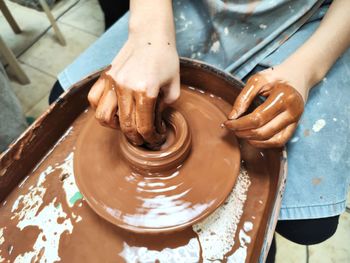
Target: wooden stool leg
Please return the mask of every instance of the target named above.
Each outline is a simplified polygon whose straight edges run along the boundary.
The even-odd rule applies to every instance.
[[[12,51],[8,48],[3,40],[0,35],[0,51],[6,60],[9,64],[21,84],[29,84],[30,82],[29,78],[28,77],[21,67]]]
[[[50,9],[46,1],[44,0],[39,0],[39,4],[40,3],[50,22],[58,39],[61,44],[61,45],[65,46],[66,44],[66,43],[65,39],[58,26],[55,19],[52,14]]]
[[[11,27],[13,31],[17,34],[21,33],[21,29],[20,28],[13,17],[8,8],[3,0],[0,0],[0,9],[4,15],[5,19],[7,20]]]

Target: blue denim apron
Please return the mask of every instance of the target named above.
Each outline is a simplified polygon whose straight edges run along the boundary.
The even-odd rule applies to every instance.
[[[292,53],[314,32],[329,5],[320,7],[323,1],[288,1],[284,0],[272,1],[265,0],[252,2],[248,5],[246,0],[224,1],[207,0],[199,1],[173,1],[176,26],[177,46],[180,55],[205,61],[242,78],[257,70],[278,64]],[[323,81],[312,89],[303,115],[297,130],[287,146],[288,154],[288,172],[286,188],[279,218],[285,220],[319,218],[337,215],[344,211],[350,175],[350,109],[349,105],[350,89],[350,49],[336,63]],[[65,89],[90,73],[109,64],[127,40],[128,32],[128,15],[127,13],[59,75],[59,82]]]

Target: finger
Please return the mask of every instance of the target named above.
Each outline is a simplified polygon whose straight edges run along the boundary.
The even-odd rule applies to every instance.
[[[271,139],[261,141],[257,140],[248,140],[249,143],[254,146],[258,148],[276,148],[284,146],[291,137],[293,134],[297,126],[297,123],[292,123],[284,129],[270,138]]]
[[[240,138],[252,140],[266,140],[272,137],[279,132],[285,128],[290,124],[297,121],[297,118],[296,118],[292,116],[287,112],[282,112],[273,119],[261,127],[256,129],[252,129],[236,131],[235,135]]]
[[[249,107],[254,99],[259,93],[262,88],[263,87],[269,83],[265,80],[265,78],[258,74],[256,74],[249,78],[247,83],[235,101],[231,112],[229,115],[229,119],[235,119],[242,115]]]
[[[170,84],[166,87],[162,88],[162,89],[164,93],[164,103],[169,104],[173,103],[174,102],[179,98],[180,94],[180,76],[178,73],[176,76]]]
[[[142,137],[138,134],[136,126],[135,112],[135,108],[134,101],[132,95],[132,91],[129,89],[123,89],[117,88],[118,108],[119,122],[121,130],[124,134],[132,144],[137,145],[142,145],[143,141]]]
[[[277,95],[271,95],[267,98],[265,102],[258,107],[251,113],[240,118],[233,120],[229,120],[224,123],[226,127],[234,131],[252,129],[256,129],[264,125],[271,120],[277,116],[284,108],[283,101],[280,100],[280,95],[276,94]]]
[[[106,126],[113,128],[117,128],[117,118],[116,114],[117,106],[117,97],[115,91],[112,89],[105,89],[105,91],[102,97],[101,98],[96,110],[95,116],[98,121],[99,121],[101,125]]]
[[[105,85],[105,80],[103,76],[104,73],[102,73],[102,74],[92,87],[89,92],[88,95],[88,100],[92,108],[95,109],[97,108],[99,101],[103,94]]]
[[[142,136],[144,140],[150,148],[156,148],[160,146],[164,142],[165,138],[165,134],[161,134],[156,131],[155,126],[155,110],[156,102],[157,98],[151,98],[147,96],[143,93],[135,93],[136,105],[136,124],[138,133]]]
[[[161,134],[167,133],[166,132],[166,127],[165,123],[162,118],[162,114],[165,107],[164,98],[164,94],[161,90],[157,99],[155,110],[155,123],[156,131]]]

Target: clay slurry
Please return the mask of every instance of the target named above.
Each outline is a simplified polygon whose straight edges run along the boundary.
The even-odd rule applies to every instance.
[[[131,145],[125,138],[121,131],[101,126],[92,116],[79,136],[76,148],[74,167],[78,187],[93,210],[103,218],[118,226],[135,232],[146,233],[167,232],[182,229],[207,216],[223,203],[233,187],[239,172],[240,162],[240,154],[237,141],[233,134],[220,126],[226,120],[226,116],[209,95],[204,92],[182,85],[181,97],[171,107],[167,123],[174,133],[173,144],[171,140],[158,151],[148,151],[143,148]],[[222,103],[228,103],[222,100],[216,99]]]

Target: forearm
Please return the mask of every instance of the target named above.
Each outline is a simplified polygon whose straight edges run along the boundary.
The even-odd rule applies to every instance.
[[[168,43],[175,46],[175,33],[173,17],[172,4],[172,0],[130,0],[130,9],[129,32],[129,36],[136,36],[139,38],[144,39],[147,43],[156,44],[160,41],[165,42],[166,46]]]
[[[301,88],[307,90],[300,93],[306,92],[323,79],[338,57],[344,53],[350,45],[350,15],[349,17],[350,4],[350,0],[334,0],[316,32],[292,55],[281,64],[305,78],[304,79],[305,85]]]

